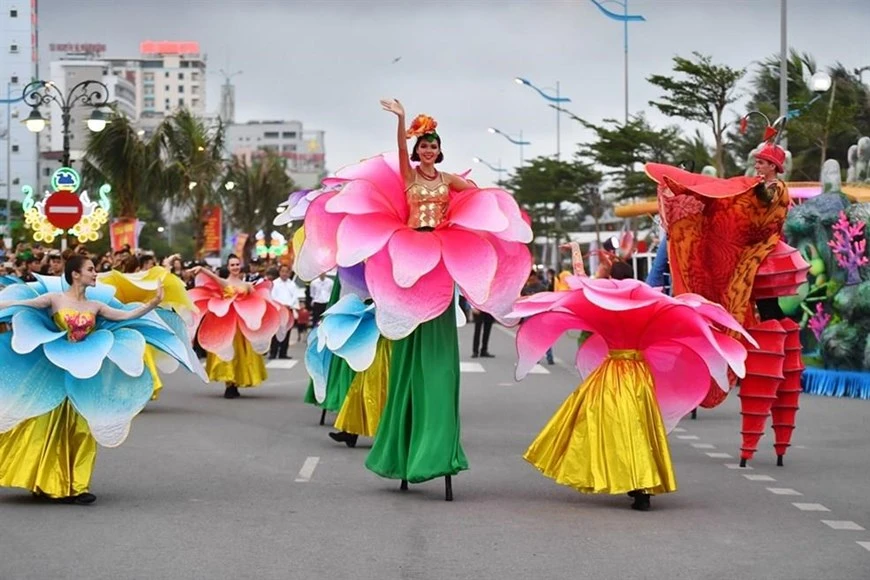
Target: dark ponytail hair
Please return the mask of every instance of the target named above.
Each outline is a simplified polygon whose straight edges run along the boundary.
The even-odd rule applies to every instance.
[[[80,273],[86,262],[91,260],[87,256],[83,256],[79,254],[74,254],[67,259],[64,269],[64,278],[68,285],[72,285],[73,281],[73,273]]]
[[[444,159],[443,151],[441,151],[441,137],[436,133],[430,133],[419,137],[418,137],[413,147],[410,160],[414,162],[419,162],[420,158],[417,149],[422,140],[430,141],[436,141],[439,146],[439,154],[434,163],[441,163]]]

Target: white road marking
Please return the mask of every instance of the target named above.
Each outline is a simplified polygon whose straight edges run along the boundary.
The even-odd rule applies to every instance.
[[[472,362],[460,361],[460,372],[465,373],[482,373],[486,371],[480,363]]]
[[[536,364],[529,372],[528,374],[550,374],[550,371],[545,368],[541,365],[540,364]]]
[[[768,487],[767,490],[776,495],[786,495],[799,496],[803,494],[791,488],[774,488]]]
[[[677,439],[684,440],[699,440],[700,438],[699,436],[695,435],[677,435]]]
[[[711,458],[724,459],[732,458],[731,454],[720,452],[707,452],[706,455]]]
[[[683,428],[677,427],[672,430],[675,433],[685,433],[687,430]]]
[[[319,457],[307,457],[294,482],[307,482],[311,480],[315,469],[319,462]]]
[[[858,541],[857,543],[864,548],[869,551],[870,551],[870,541]]]
[[[793,505],[802,511],[810,511],[825,512],[829,512],[830,510],[821,504],[815,503],[793,503]]]
[[[284,370],[289,370],[293,368],[299,362],[296,360],[276,359],[267,361],[266,366],[267,369]]]
[[[694,448],[699,449],[716,449],[715,445],[706,443],[693,443],[690,445]]]
[[[725,463],[727,464],[723,464],[729,469],[738,470],[751,470],[754,468],[752,467],[747,465],[746,467],[741,467],[739,463]]]
[[[822,520],[820,521],[834,530],[855,531],[865,531],[865,528],[856,523],[857,522],[842,520]]]
[[[742,474],[746,479],[752,481],[763,481],[772,482],[776,481],[774,478],[768,475],[756,474]]]

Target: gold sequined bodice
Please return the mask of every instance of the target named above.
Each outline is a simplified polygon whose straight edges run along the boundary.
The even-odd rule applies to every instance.
[[[441,182],[433,188],[417,181],[416,176],[414,182],[407,188],[406,193],[410,211],[408,222],[408,226],[415,229],[436,227],[444,221],[449,201],[449,188],[441,173]]]

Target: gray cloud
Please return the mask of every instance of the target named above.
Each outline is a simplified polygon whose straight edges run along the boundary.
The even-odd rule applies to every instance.
[[[562,93],[573,100],[568,109],[593,121],[623,117],[623,25],[607,19],[586,0],[486,1],[367,1],[143,0],[138,2],[91,0],[41,0],[40,5],[40,41],[43,48],[52,42],[104,42],[112,56],[137,53],[140,40],[198,40],[209,58],[209,109],[217,110],[220,80],[217,69],[245,71],[236,79],[237,119],[300,119],[307,128],[326,130],[328,167],[334,169],[380,151],[393,149],[394,119],[378,109],[379,97],[399,97],[411,113],[426,112],[438,118],[447,155],[446,170],[457,171],[468,168],[474,155],[510,166],[519,161],[516,147],[485,131],[490,124],[512,133],[521,129],[532,144],[525,157],[555,153],[555,112],[531,90],[512,83],[513,76],[522,75],[543,87],[561,81]],[[643,14],[648,22],[630,25],[630,111],[642,111],[657,92],[643,79],[650,74],[669,71],[671,57],[697,50],[731,66],[747,66],[779,50],[779,2],[774,0],[630,0],[630,12]],[[789,0],[789,45],[813,54],[822,66],[840,62],[851,68],[870,64],[870,42],[866,41],[870,15],[870,3],[865,0]],[[563,118],[562,151],[570,154],[577,142],[589,137],[576,123]],[[495,176],[482,167],[478,177],[483,183]],[[648,114],[655,123],[671,122],[654,113]]]

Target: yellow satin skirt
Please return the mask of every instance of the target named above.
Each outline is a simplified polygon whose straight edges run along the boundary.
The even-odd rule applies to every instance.
[[[153,391],[151,399],[153,401],[158,400],[163,387],[162,381],[159,375],[154,356],[154,348],[150,345],[146,345],[144,355],[144,363],[147,370],[151,375],[153,383]]]
[[[363,372],[357,373],[352,382],[336,420],[334,426],[341,431],[366,437],[374,437],[386,402],[388,377],[392,347],[392,342],[381,337],[377,343],[375,359],[371,366]]]
[[[676,491],[677,487],[664,426],[655,396],[653,379],[647,364],[638,351],[611,351],[610,355],[567,399],[527,450],[523,457],[548,477],[584,493],[621,494],[636,490],[657,494]]]
[[[231,383],[240,388],[254,387],[265,381],[267,377],[267,373],[263,356],[254,351],[249,341],[238,330],[233,340],[235,355],[232,361],[223,361],[213,353],[207,352],[206,369],[209,380],[217,382]]]
[[[68,399],[49,413],[27,420],[0,436],[0,486],[22,488],[54,498],[63,498],[76,496],[88,491],[96,457],[96,443],[84,418],[75,411]]]

